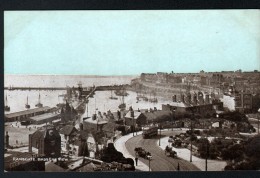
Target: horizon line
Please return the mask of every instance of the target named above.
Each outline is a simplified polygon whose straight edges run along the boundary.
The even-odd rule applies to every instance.
[[[100,75],[96,74],[33,74],[27,73],[29,74],[23,73],[16,73],[18,74],[11,73],[13,74],[8,73],[4,73],[4,75],[34,75],[36,76],[41,75],[45,75],[62,76],[90,76],[97,77],[95,76],[101,77],[118,76],[137,76],[142,74],[142,73],[146,74],[147,73],[153,74],[151,73],[159,73],[176,74],[181,74],[188,73],[186,74],[195,73],[201,73],[203,71],[205,73],[213,73],[230,72],[239,72],[237,71],[241,70],[241,73],[246,72],[260,72],[259,69],[247,70],[237,69],[239,70],[231,70],[213,71],[207,71],[201,70],[197,72],[167,72],[161,71],[153,72],[142,72],[138,74],[107,74],[109,75],[104,74]]]

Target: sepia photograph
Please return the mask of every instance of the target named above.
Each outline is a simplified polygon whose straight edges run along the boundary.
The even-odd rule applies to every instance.
[[[210,171],[260,170],[260,136],[259,132],[260,116],[260,10],[246,10],[86,10],[4,11],[4,139],[4,172],[113,172]]]

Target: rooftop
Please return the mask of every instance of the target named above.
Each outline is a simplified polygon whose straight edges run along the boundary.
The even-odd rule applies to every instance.
[[[22,111],[11,113],[5,115],[5,117],[10,118],[17,117],[19,116],[32,114],[38,112],[45,111],[51,109],[49,106],[45,106],[45,107],[30,109]]]
[[[106,124],[108,123],[108,121],[102,120],[94,120],[91,118],[87,119],[83,121],[85,122],[91,123],[99,125]]]
[[[84,122],[86,122],[99,125],[106,124],[108,123],[108,118],[106,116],[97,114],[96,117],[96,118],[94,121],[92,116],[92,118],[85,119]]]
[[[47,113],[43,114],[31,117],[29,118],[35,121],[45,120],[46,119],[55,117],[59,115],[60,114],[54,113]]]
[[[138,111],[134,111],[134,119],[140,118],[139,117],[142,113]],[[130,111],[124,116],[127,118],[133,118],[131,115],[131,111]]]
[[[93,172],[96,167],[97,169],[97,164],[96,166],[93,162],[89,162],[89,163],[85,165],[82,167],[81,167],[75,171],[82,172]]]
[[[60,130],[60,134],[69,135],[71,135],[73,132],[74,130],[76,133],[77,129],[72,125],[67,125],[65,126]]]
[[[45,172],[65,172],[66,170],[61,167],[57,165],[52,162],[49,162],[45,163]]]
[[[184,108],[193,107],[207,105],[212,105],[212,103],[200,103],[198,102],[197,104],[191,103],[190,104],[182,102],[166,102],[168,103],[163,103],[161,104],[168,105],[176,107],[177,107],[181,108],[180,107]]]
[[[162,120],[164,117],[168,117],[169,116],[170,117],[172,113],[170,112],[172,111],[164,111],[158,110],[160,111],[147,112],[143,113],[147,118],[149,120],[153,120],[161,118]]]
[[[56,136],[54,137],[60,137],[60,135],[58,131],[51,125],[47,125],[47,126],[38,130],[31,134],[31,137],[34,139],[40,139],[46,137],[48,134],[49,136],[49,130],[53,130],[54,132],[52,133]]]

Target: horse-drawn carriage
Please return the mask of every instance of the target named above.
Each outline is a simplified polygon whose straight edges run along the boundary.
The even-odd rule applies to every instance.
[[[166,155],[174,158],[175,157],[177,157],[177,152],[176,152],[171,149],[173,148],[168,146],[168,144],[165,149],[165,153]]]
[[[141,147],[136,147],[135,150],[136,154],[140,157],[147,159],[151,159],[151,153],[147,151]]]

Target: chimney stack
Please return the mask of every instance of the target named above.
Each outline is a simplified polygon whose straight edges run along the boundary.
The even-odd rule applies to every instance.
[[[32,153],[32,137],[31,139],[32,135],[30,133],[29,136],[29,143],[28,152],[31,153]]]
[[[206,104],[209,104],[210,103],[209,94],[206,94],[205,96],[205,100]]]
[[[198,92],[198,96],[199,104],[203,104],[204,103],[204,99],[203,94],[200,90],[200,92]]]
[[[185,95],[181,94],[181,102],[185,103],[184,96]]]
[[[83,128],[83,123],[80,123],[80,129],[82,132]]]
[[[191,104],[191,94],[189,93],[187,93],[186,98],[188,104]]]
[[[92,120],[96,120],[97,116],[98,115],[94,114],[93,113]]]
[[[196,106],[197,104],[197,94],[195,92],[193,95],[193,102]]]
[[[172,101],[175,102],[177,102],[176,95],[173,95],[172,97]]]
[[[5,139],[6,143],[6,147],[9,147],[9,138],[8,131],[6,131],[6,136],[5,137],[6,141]]]
[[[130,115],[133,119],[134,115],[134,111],[132,109],[130,112]]]

